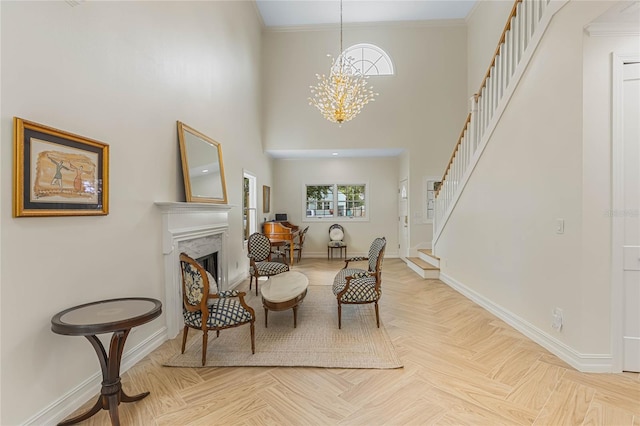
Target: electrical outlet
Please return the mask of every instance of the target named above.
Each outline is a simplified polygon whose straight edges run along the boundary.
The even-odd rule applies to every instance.
[[[553,309],[552,316],[552,328],[557,331],[561,331],[561,330],[563,326],[563,313],[562,309],[556,307],[556,308]]]

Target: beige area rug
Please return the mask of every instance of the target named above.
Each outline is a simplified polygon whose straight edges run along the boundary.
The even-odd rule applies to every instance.
[[[247,294],[247,303],[255,309],[256,354],[251,354],[250,329],[248,325],[221,331],[217,339],[214,331],[209,333],[206,367],[235,366],[270,366],[385,369],[400,368],[402,364],[382,323],[380,328],[376,328],[374,305],[343,305],[342,330],[337,328],[337,304],[330,286],[309,285],[306,297],[298,309],[297,328],[293,327],[293,310],[275,312],[269,311],[268,329],[264,324],[264,309],[258,296]],[[194,330],[189,330],[190,339],[184,354],[177,353],[163,364],[171,367],[201,367],[202,332]]]

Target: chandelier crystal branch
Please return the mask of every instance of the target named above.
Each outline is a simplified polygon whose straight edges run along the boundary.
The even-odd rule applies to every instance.
[[[340,0],[340,54],[337,59],[333,59],[329,76],[316,74],[318,81],[317,86],[310,86],[312,95],[309,99],[309,105],[315,106],[327,120],[341,124],[354,118],[368,102],[374,101],[378,93],[374,93],[372,86],[367,87],[367,77],[355,66],[354,59],[345,55],[343,51],[343,41],[342,0]]]

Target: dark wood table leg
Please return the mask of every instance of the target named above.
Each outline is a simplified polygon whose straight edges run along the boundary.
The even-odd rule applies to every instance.
[[[98,397],[97,401],[92,408],[85,413],[67,420],[58,423],[58,426],[64,426],[73,424],[78,423],[87,419],[94,415],[102,409],[102,397]]]
[[[125,392],[121,390],[121,401],[124,402],[135,402],[140,400],[144,398],[150,394],[150,392],[144,392],[136,395],[130,396],[126,394],[125,393]]]
[[[297,324],[297,309],[298,305],[296,305],[292,308],[293,310],[294,324],[294,328],[296,328]]]
[[[59,426],[69,425],[74,424],[87,419],[94,415],[102,409],[109,411],[111,422],[113,426],[120,426],[118,408],[120,402],[132,402],[140,400],[149,395],[149,391],[133,396],[129,396],[123,392],[120,379],[120,370],[121,360],[126,339],[130,330],[117,331],[113,333],[110,343],[109,354],[107,354],[101,342],[95,335],[85,336],[91,343],[99,359],[103,378],[101,390],[101,394],[93,407],[85,413],[78,416],[59,423]]]
[[[267,328],[268,318],[268,311],[269,311],[267,307],[264,307],[265,313],[265,328]]]

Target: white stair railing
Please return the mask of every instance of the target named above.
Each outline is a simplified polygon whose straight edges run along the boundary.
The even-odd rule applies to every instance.
[[[434,247],[452,212],[458,199],[510,98],[554,14],[570,0],[516,0],[506,24],[489,68],[478,91],[470,100],[470,110],[442,179],[440,187],[436,192],[433,241]]]

